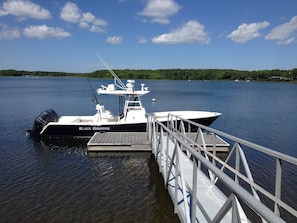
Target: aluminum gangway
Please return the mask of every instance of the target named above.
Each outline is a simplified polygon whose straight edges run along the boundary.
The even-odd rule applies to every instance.
[[[181,118],[170,114],[168,116],[167,126],[163,124],[152,116],[148,115],[147,127],[148,139],[151,145],[153,153],[158,164],[160,172],[164,179],[164,183],[171,197],[174,207],[175,214],[178,214],[180,221],[190,223],[201,222],[297,222],[297,217],[296,204],[289,204],[284,201],[281,196],[282,186],[282,177],[285,170],[283,167],[287,164],[292,165],[297,168],[297,159],[293,157],[280,153],[214,129]],[[271,170],[274,180],[274,191],[272,192],[265,188],[263,182],[255,182],[252,171],[258,168],[251,168],[245,153],[247,149],[256,151],[263,155],[269,157],[275,164],[275,170]],[[228,154],[222,156],[216,152],[216,145],[214,142],[212,151],[208,151],[203,136],[208,133],[214,137],[219,136],[230,142],[231,148]],[[197,137],[189,137],[189,132],[194,129]],[[285,212],[288,218],[284,219],[280,214]]]

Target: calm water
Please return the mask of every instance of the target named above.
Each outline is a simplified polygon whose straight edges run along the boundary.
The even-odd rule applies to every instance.
[[[1,154],[0,165],[0,222],[178,222],[178,218],[173,213],[173,207],[164,187],[153,157],[148,153],[95,154],[87,155],[85,142],[75,142],[56,145],[37,142],[25,137],[25,131],[32,127],[34,118],[45,109],[52,108],[60,115],[90,115],[95,112],[89,88],[89,83],[96,88],[111,81],[90,79],[17,77],[19,78],[0,78],[0,150]],[[148,112],[167,110],[206,110],[217,111],[224,114],[211,126],[217,129],[270,148],[297,157],[297,84],[279,83],[195,81],[145,81],[136,82],[138,88],[142,82],[150,87],[151,93],[142,98]],[[289,202],[296,203],[297,180],[295,170],[288,165],[288,170],[284,175],[283,197]],[[274,166],[270,160],[249,152],[247,155],[260,169],[255,178],[267,179],[266,184],[270,185],[271,170]],[[101,96],[100,102],[117,114],[118,98],[111,102],[109,97]],[[156,98],[158,102],[152,103],[151,98]]]

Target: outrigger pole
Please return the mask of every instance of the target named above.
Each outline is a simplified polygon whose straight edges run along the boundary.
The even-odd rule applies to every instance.
[[[114,82],[116,86],[122,89],[126,89],[126,86],[125,85],[121,80],[116,74],[103,59],[97,54],[96,55],[101,62],[108,70],[112,75],[114,78]]]

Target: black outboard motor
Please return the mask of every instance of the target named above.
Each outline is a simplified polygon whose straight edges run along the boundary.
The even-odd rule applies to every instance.
[[[45,126],[50,122],[56,122],[58,121],[58,117],[57,113],[53,110],[51,109],[47,109],[49,110],[44,111],[36,118],[34,122],[33,129],[31,130],[27,130],[27,131],[26,135],[28,136],[39,137],[40,135],[40,133],[44,127]]]

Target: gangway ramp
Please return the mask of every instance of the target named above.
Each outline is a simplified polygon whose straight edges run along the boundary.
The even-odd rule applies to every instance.
[[[178,206],[177,211],[180,212],[179,216],[186,216],[186,207],[191,201],[190,195],[193,190],[193,162],[184,152],[177,148],[172,139],[168,138],[169,136],[165,133],[162,138],[162,147],[165,147],[168,142],[168,152],[167,156],[171,161],[177,158],[179,163],[179,170],[176,169],[174,165],[173,165],[169,174],[167,187],[170,195],[173,200],[176,192],[176,188],[178,188],[178,197],[176,201],[175,201]],[[197,191],[197,200],[199,203],[200,208],[196,207],[196,213],[197,222],[209,222],[216,216],[219,211],[224,205],[228,199],[222,191],[207,178],[203,172],[199,169],[197,169],[197,179],[196,186],[195,190]],[[237,200],[236,200],[238,208],[239,215],[241,219],[241,222],[248,222],[245,214]],[[230,209],[227,214],[219,221],[228,223],[232,222],[232,213]],[[159,153],[157,159],[160,163],[160,166],[165,167],[166,165],[166,158]],[[184,186],[182,182],[181,177],[176,177],[177,175],[182,176],[185,184]],[[186,191],[182,191],[183,186],[187,188]],[[187,198],[184,197],[183,193],[187,193]],[[188,222],[185,218],[182,222]],[[188,204],[184,205],[185,199]]]
[[[286,203],[281,197],[282,183],[282,175],[285,171],[283,163],[287,163],[297,166],[297,159],[227,134],[223,132],[198,124],[171,114],[169,114],[167,124],[161,123],[152,116],[148,116],[148,124],[147,128],[149,141],[161,174],[164,180],[164,184],[170,195],[174,206],[174,210],[178,215],[181,222],[193,223],[196,222],[286,222],[281,216],[286,211],[288,218],[297,220],[297,210],[294,208],[295,204]],[[254,180],[253,175],[253,171],[262,171],[256,168],[251,169],[245,153],[245,149],[254,150],[260,153],[264,157],[266,156],[275,161],[275,170],[270,171],[275,178],[274,183],[275,191],[273,192],[263,187],[263,182]],[[206,136],[215,140],[218,135],[230,143],[230,150],[226,156],[222,157],[217,155],[216,143],[213,143],[213,149],[208,151],[210,141],[205,138]],[[197,129],[196,137],[189,137],[189,133],[184,130],[190,130]],[[265,199],[265,204],[261,201]]]

